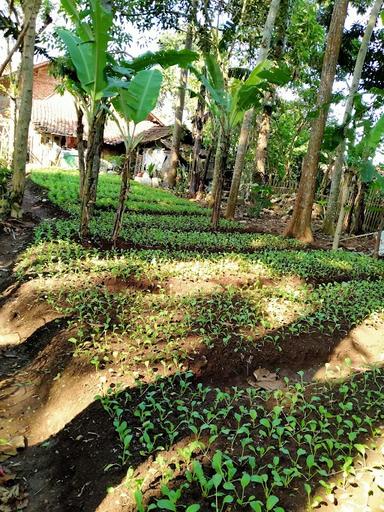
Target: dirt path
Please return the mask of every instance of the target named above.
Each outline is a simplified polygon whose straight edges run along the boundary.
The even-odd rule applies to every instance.
[[[15,222],[4,230],[0,231],[0,292],[3,292],[14,280],[12,276],[13,267],[18,254],[29,244],[33,236],[33,228],[40,222],[45,219],[54,218],[58,216],[58,212],[48,202],[42,195],[36,186],[28,180],[23,203],[23,206],[25,214],[22,222]]]

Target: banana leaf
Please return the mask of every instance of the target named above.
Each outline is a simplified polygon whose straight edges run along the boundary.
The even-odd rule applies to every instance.
[[[159,70],[153,69],[151,70],[142,70],[128,83],[127,87],[119,90],[117,97],[113,100],[113,104],[117,112],[121,114],[127,122],[132,121],[136,124],[146,119],[149,113],[153,110],[156,105],[160,91],[163,76]]]

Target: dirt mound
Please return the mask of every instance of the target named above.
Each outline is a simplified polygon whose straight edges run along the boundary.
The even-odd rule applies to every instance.
[[[33,334],[38,329],[53,320],[61,316],[59,313],[48,306],[45,300],[41,300],[44,292],[44,285],[40,281],[34,280],[23,284],[19,287],[3,292],[7,299],[0,311],[0,349],[9,348],[23,342]]]

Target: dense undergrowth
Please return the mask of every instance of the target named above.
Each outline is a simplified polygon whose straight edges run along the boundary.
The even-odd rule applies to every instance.
[[[21,280],[46,279],[50,284],[41,297],[68,319],[75,356],[86,358],[100,372],[112,372],[123,383],[126,376],[135,377],[136,385],[129,389],[113,386],[99,398],[114,424],[120,449],[119,459],[110,463],[122,465],[128,472],[126,482],[133,510],[214,511],[225,512],[241,510],[270,511],[299,510],[302,505],[319,502],[318,494],[331,493],[334,487],[344,487],[379,432],[384,416],[383,372],[378,368],[353,375],[347,382],[322,385],[305,383],[300,372],[297,383],[286,381],[283,388],[273,393],[250,387],[244,378],[257,367],[261,354],[280,353],[299,358],[303,340],[314,340],[307,349],[316,363],[316,354],[327,354],[329,340],[338,339],[363,320],[384,314],[384,264],[369,257],[344,251],[304,250],[297,242],[277,236],[243,232],[240,223],[223,221],[217,234],[210,232],[208,210],[172,194],[133,183],[122,234],[127,247],[108,251],[100,242],[110,235],[119,184],[117,176],[101,176],[96,214],[91,227],[93,243],[86,247],[77,242],[78,179],[74,173],[40,171],[31,175],[34,182],[48,189],[48,199],[70,215],[44,222],[36,230],[34,243],[21,257],[15,270]],[[243,387],[230,386],[230,375],[244,375]],[[208,386],[204,377],[208,367],[212,369],[209,378],[221,386]],[[152,459],[150,471],[141,472],[139,464]]]

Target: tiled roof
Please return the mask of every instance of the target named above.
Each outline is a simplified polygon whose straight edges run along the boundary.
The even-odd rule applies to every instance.
[[[64,136],[76,136],[77,116],[73,98],[67,91],[63,95],[55,94],[43,100],[34,100],[32,111],[32,122],[36,131]],[[115,145],[120,143],[124,140],[115,122],[108,120],[105,127],[104,138],[104,142],[108,144]],[[152,130],[157,128],[161,130],[161,136],[147,140],[156,140],[164,136],[162,134],[169,131],[169,127],[160,127],[149,120],[139,123],[136,129],[136,134],[149,132],[144,138],[153,137]],[[84,118],[85,132],[84,138],[87,139],[87,123]]]
[[[173,127],[171,126],[154,126],[150,128],[141,133],[141,142],[143,143],[147,143],[155,141],[162,139],[168,138],[172,135]]]

